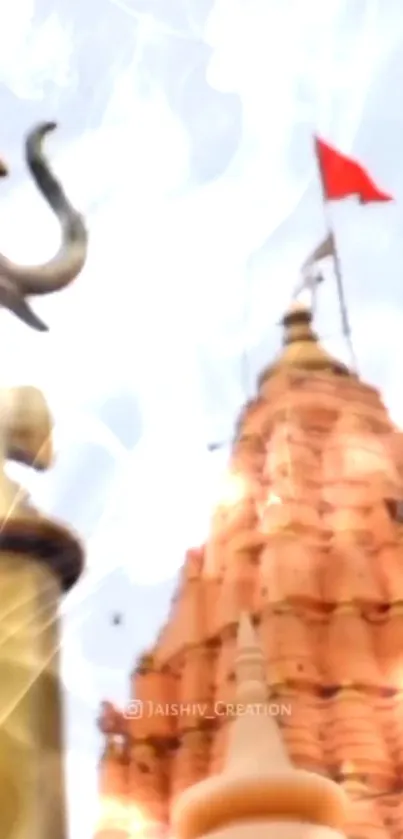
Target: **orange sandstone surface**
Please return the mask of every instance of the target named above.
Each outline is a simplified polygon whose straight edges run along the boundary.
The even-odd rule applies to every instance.
[[[171,806],[179,793],[204,778],[222,770],[229,729],[240,710],[234,703],[234,665],[237,628],[241,612],[250,613],[265,658],[272,706],[287,752],[294,765],[326,776],[340,784],[350,799],[346,834],[353,839],[383,839],[403,837],[403,541],[395,505],[403,496],[403,437],[388,416],[379,394],[326,352],[313,331],[310,312],[295,304],[284,319],[283,349],[276,361],[260,375],[256,397],[246,406],[238,422],[231,460],[219,503],[212,517],[209,539],[201,549],[188,551],[169,618],[151,651],[142,656],[132,677],[131,696],[143,703],[143,715],[135,717],[132,705],[124,713],[105,702],[99,723],[106,740],[100,767],[101,818],[97,837],[170,835]]]

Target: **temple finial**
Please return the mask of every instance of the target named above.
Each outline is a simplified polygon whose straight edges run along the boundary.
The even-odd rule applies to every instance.
[[[265,664],[263,654],[250,618],[247,613],[242,613],[239,621],[235,665],[236,680],[237,684],[236,691],[236,699],[240,702],[267,702],[267,691],[265,675]]]
[[[322,345],[312,325],[313,317],[311,309],[299,301],[293,301],[281,321],[283,328],[283,348],[276,360],[262,371],[258,379],[258,387],[262,388],[267,380],[277,373],[298,371],[313,373],[321,373],[326,372],[346,376],[355,376],[348,367],[329,353]]]
[[[312,327],[313,315],[311,308],[300,301],[292,301],[287,311],[283,317],[281,322],[283,327],[283,344],[288,345],[300,341],[310,341],[317,342],[318,339]]]

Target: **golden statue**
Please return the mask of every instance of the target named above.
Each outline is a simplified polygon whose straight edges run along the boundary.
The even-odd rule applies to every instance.
[[[72,587],[79,577],[83,566],[83,555],[79,543],[66,529],[42,516],[27,500],[26,494],[5,473],[6,461],[12,459],[38,470],[48,469],[52,462],[52,423],[49,409],[41,392],[31,386],[0,391],[0,797],[0,839],[65,839],[66,827],[64,793],[61,700],[59,665],[58,607],[61,595]],[[38,187],[58,217],[62,231],[62,243],[58,254],[45,265],[34,267],[17,266],[0,254],[0,305],[9,309],[32,328],[47,329],[30,308],[26,298],[32,295],[51,293],[66,287],[78,275],[85,263],[87,252],[87,234],[83,219],[71,206],[45,159],[41,147],[43,136],[55,127],[53,123],[45,123],[31,131],[26,140],[26,155],[29,169]],[[6,166],[0,163],[0,174],[6,174]]]

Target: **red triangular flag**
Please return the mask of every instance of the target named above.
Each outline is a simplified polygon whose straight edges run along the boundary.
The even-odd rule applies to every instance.
[[[378,202],[385,202],[393,200],[392,196],[380,191],[363,167],[355,161],[339,152],[320,139],[316,137],[316,147],[325,196],[329,200],[337,200],[356,195],[361,203]]]

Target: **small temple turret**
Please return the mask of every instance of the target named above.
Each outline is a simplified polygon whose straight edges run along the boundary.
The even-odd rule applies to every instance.
[[[318,776],[338,784],[348,799],[345,833],[351,839],[397,839],[403,835],[403,727],[402,723],[403,659],[403,529],[396,511],[403,496],[403,436],[390,418],[378,392],[325,350],[313,328],[311,311],[295,303],[283,318],[283,346],[277,358],[259,376],[256,395],[245,407],[237,423],[233,449],[205,545],[187,552],[168,620],[151,651],[152,667],[132,680],[132,695],[152,698],[145,737],[155,750],[149,773],[130,787],[129,800],[151,811],[156,808],[169,834],[173,802],[205,778],[234,771],[227,765],[243,726],[263,725],[263,721],[235,720],[218,710],[234,701],[234,664],[240,615],[247,611],[258,631],[272,701],[290,708],[290,713],[277,720],[278,730],[273,740],[273,719],[264,722],[271,727],[272,746],[284,768],[287,755],[293,770],[305,770],[319,786]],[[144,721],[130,720],[131,744],[144,741]],[[335,822],[315,819],[313,810],[305,814],[317,830],[342,830]],[[245,745],[244,759],[251,767],[254,753]],[[225,829],[202,822],[201,831]],[[186,817],[175,816],[186,836]],[[167,708],[163,726],[157,709]],[[179,798],[185,811],[189,798]],[[242,670],[242,654],[235,669]],[[255,755],[260,753],[260,732]]]
[[[207,836],[211,839],[234,839],[251,836],[272,837],[284,836],[288,839],[302,839],[306,837],[318,839],[340,839],[346,819],[347,799],[336,784],[320,775],[294,768],[285,749],[274,714],[274,705],[269,703],[264,657],[248,616],[244,613],[240,619],[235,663],[236,685],[234,701],[228,708],[233,711],[224,765],[221,772],[193,786],[181,795],[173,807],[172,824],[173,835],[179,839],[200,839]]]

